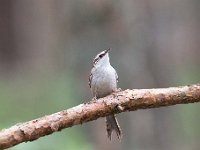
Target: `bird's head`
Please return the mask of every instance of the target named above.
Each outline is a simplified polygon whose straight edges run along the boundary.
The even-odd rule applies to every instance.
[[[111,49],[110,48],[108,49],[103,51],[96,55],[96,56],[93,61],[93,66],[99,66],[103,65],[110,64],[109,59],[109,52]]]

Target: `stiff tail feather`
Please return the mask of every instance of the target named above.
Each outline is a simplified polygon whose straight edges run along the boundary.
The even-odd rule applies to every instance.
[[[111,140],[111,135],[113,131],[115,131],[118,138],[119,139],[121,139],[121,130],[118,122],[116,118],[115,119],[115,115],[109,115],[111,116],[107,116],[106,119],[107,134],[108,138]]]

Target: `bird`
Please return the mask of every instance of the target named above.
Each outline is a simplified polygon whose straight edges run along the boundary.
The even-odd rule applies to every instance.
[[[93,61],[93,65],[89,78],[89,85],[92,93],[93,99],[96,99],[104,97],[118,90],[117,89],[118,76],[115,69],[111,66],[109,58],[109,52],[111,49],[109,48],[97,54]],[[107,136],[111,141],[111,136],[113,131],[115,131],[116,135],[117,135],[118,139],[121,139],[122,132],[118,122],[114,114],[111,115],[107,116],[106,117],[106,126]]]

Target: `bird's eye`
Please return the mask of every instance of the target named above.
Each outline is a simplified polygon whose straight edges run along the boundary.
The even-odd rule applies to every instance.
[[[104,57],[103,56],[103,54],[99,55],[100,58]]]

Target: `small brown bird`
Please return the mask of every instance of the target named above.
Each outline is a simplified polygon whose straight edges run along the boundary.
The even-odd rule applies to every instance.
[[[96,55],[95,59],[94,57],[93,66],[89,79],[89,85],[91,89],[93,97],[96,99],[97,98],[101,98],[106,96],[112,93],[117,90],[117,86],[118,78],[117,74],[115,70],[110,64],[109,57],[109,53],[110,49],[106,49],[108,50],[105,50]],[[113,115],[107,116],[106,119],[107,135],[110,140],[111,140],[111,137],[112,131],[115,131],[119,140],[121,137],[121,130],[117,120],[116,119],[114,113]]]

